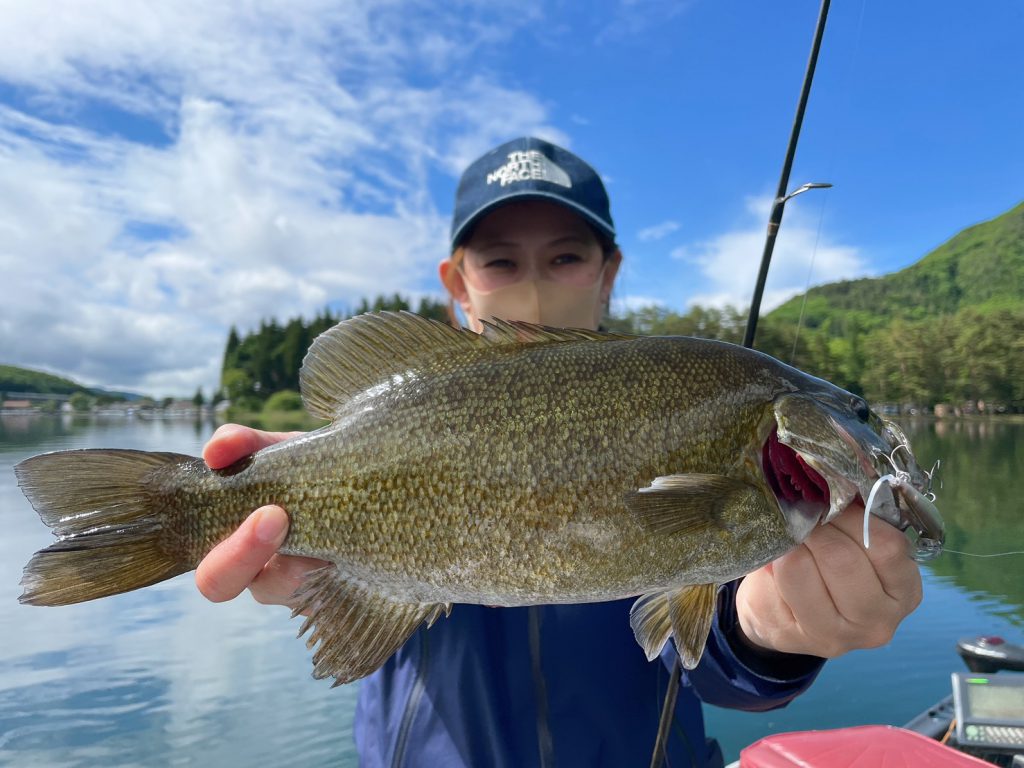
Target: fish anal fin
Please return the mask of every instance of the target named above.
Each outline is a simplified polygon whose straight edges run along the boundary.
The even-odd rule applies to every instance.
[[[633,605],[630,615],[630,622],[637,640],[643,649],[649,661],[657,657],[670,636],[674,638],[684,669],[693,669],[699,661],[704,649],[714,615],[718,587],[714,584],[702,584],[683,587],[673,590],[643,595]]]
[[[352,682],[372,673],[397,651],[422,623],[432,624],[443,613],[450,614],[451,604],[431,603],[402,603],[377,594],[347,578],[332,564],[310,573],[292,598],[293,615],[306,614],[306,619],[299,631],[300,637],[312,629],[305,643],[313,650],[314,678],[334,677],[336,685]]]
[[[668,592],[659,592],[640,596],[630,610],[630,623],[637,641],[643,650],[648,661],[653,661],[659,654],[671,635],[672,628],[668,602]]]
[[[657,477],[649,486],[626,494],[625,501],[627,507],[645,530],[659,534],[697,533],[720,525],[722,509],[727,505],[748,503],[751,495],[757,496],[757,490],[751,486],[723,475],[694,473]]]
[[[716,584],[702,584],[683,588],[672,593],[669,599],[672,630],[684,669],[694,669],[702,656],[713,619],[716,604],[718,588]]]

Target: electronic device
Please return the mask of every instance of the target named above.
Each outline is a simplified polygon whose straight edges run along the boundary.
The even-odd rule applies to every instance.
[[[953,694],[956,722],[956,739],[959,744],[972,750],[994,750],[1024,753],[1024,675],[1009,673],[994,675],[956,672],[952,674]]]

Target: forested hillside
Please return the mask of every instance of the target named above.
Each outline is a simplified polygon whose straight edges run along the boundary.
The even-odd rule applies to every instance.
[[[1024,411],[1024,208],[1023,204],[994,219],[965,229],[908,268],[883,277],[844,281],[817,287],[779,307],[761,320],[755,346],[769,354],[866,396],[870,401],[928,406],[943,402],[976,407],[980,400],[988,409]],[[680,333],[712,336],[736,342],[742,339],[746,311],[696,308],[684,315],[648,307],[613,321],[614,327],[644,333]]]
[[[0,394],[13,393],[31,393],[68,395],[78,392],[85,391],[85,387],[71,380],[47,373],[9,365],[0,365]]]
[[[264,321],[257,330],[241,338],[234,327],[230,330],[225,352],[222,373],[222,393],[235,405],[241,408],[258,411],[269,396],[277,392],[299,390],[299,373],[304,356],[315,337],[347,316],[324,311],[310,321],[295,317],[282,325],[273,319]],[[412,310],[410,303],[397,294],[389,297],[381,296],[371,302],[364,299],[351,315],[386,310],[395,311]],[[424,298],[416,309],[418,314],[442,320],[447,319],[445,303]]]

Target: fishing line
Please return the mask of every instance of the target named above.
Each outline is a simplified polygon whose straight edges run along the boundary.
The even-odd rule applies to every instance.
[[[820,209],[817,230],[811,257],[792,348],[789,363],[795,365],[797,345],[805,313],[811,280],[822,229],[825,210],[828,200],[827,193],[823,198]],[[866,10],[866,0],[862,0],[856,31],[853,53],[847,60],[847,64],[842,73],[839,92],[849,95],[852,91],[848,86],[859,63]],[[830,149],[824,180],[832,179],[837,157],[837,143],[831,142]]]
[[[807,301],[813,269],[823,224],[824,212],[828,196],[829,195],[825,194],[820,209],[818,224],[813,248],[808,268],[807,277],[802,301],[789,362],[795,365],[795,357],[799,335],[801,329]]]
[[[863,528],[863,544],[865,549],[869,549],[869,530],[870,512],[878,489],[885,483],[892,485],[909,480],[909,474],[897,470],[897,475],[888,474],[880,476],[873,485],[865,504]],[[1024,555],[1024,550],[985,554],[971,553],[943,547],[942,551],[946,553],[979,558],[992,558],[1019,555]],[[905,475],[904,478],[898,475]]]
[[[961,551],[944,548],[942,552],[980,558],[989,558],[1002,557],[1016,555],[1024,555],[1024,550],[1018,551],[1012,551],[999,553],[985,554],[970,553]]]

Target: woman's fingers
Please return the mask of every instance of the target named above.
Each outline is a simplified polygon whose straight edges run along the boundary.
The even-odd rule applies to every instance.
[[[873,516],[869,519],[869,547],[864,551],[885,594],[897,603],[909,605],[913,609],[921,600],[921,586],[920,569],[911,556],[911,546],[905,534],[890,524]],[[863,507],[854,507],[841,515],[832,523],[861,547],[863,543]]]
[[[199,590],[206,598],[214,602],[220,602],[232,599],[242,592],[263,570],[285,538],[289,521],[285,512],[280,506],[268,505],[253,512],[234,533],[208,553],[196,570],[196,583]]]
[[[311,571],[329,565],[326,561],[303,557],[275,555],[265,566],[260,573],[248,587],[257,602],[276,605],[290,605],[292,596]]]
[[[875,647],[888,643],[899,624],[921,601],[921,578],[917,566],[909,556],[909,546],[903,533],[881,520],[870,520],[870,546],[866,551],[862,543],[863,507],[854,507],[843,512],[832,524],[817,528],[803,544],[766,567],[747,575],[737,592],[737,610],[742,631],[756,645],[775,650],[833,657],[854,649]]]
[[[196,583],[201,593],[211,601],[218,602],[232,599],[248,587],[260,603],[285,604],[308,572],[326,563],[318,560],[275,555],[287,535],[289,521],[284,509],[275,505],[268,505],[254,511],[234,533],[208,553],[196,570]],[[210,469],[222,469],[263,448],[302,433],[273,433],[233,424],[225,424],[218,428],[203,450],[203,457]]]
[[[203,459],[211,469],[220,469],[228,466],[260,449],[302,433],[298,432],[282,433],[269,432],[235,424],[224,424],[217,429],[203,449]]]

